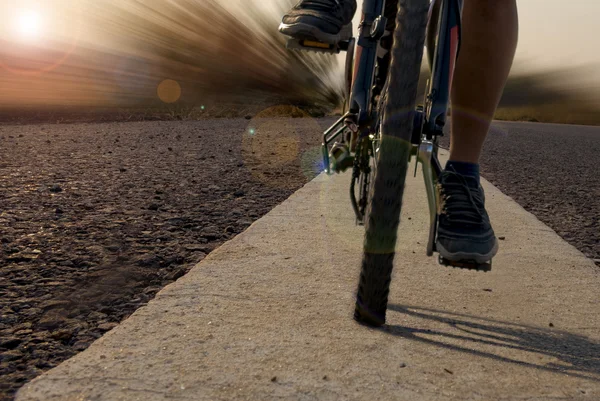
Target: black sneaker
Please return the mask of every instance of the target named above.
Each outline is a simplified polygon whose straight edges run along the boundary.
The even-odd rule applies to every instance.
[[[315,39],[321,42],[335,44],[351,36],[351,32],[343,28],[350,25],[357,7],[356,0],[302,0],[285,15],[279,28],[279,32],[297,39]]]
[[[483,189],[475,178],[461,175],[454,171],[444,170],[439,178],[438,183],[438,201],[440,202],[438,234],[436,245],[438,253],[444,258],[453,262],[464,262],[486,263],[491,261],[498,251],[498,242],[496,238],[484,205],[485,197]]]

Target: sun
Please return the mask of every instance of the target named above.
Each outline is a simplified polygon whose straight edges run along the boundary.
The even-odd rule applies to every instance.
[[[41,15],[37,12],[33,10],[22,10],[16,17],[14,27],[15,32],[20,38],[29,40],[39,38],[42,31],[42,22]]]

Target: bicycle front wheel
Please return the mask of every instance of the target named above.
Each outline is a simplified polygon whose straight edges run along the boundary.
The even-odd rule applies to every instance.
[[[392,49],[392,57],[389,72],[382,124],[381,142],[379,147],[377,169],[367,210],[363,256],[354,316],[357,321],[372,326],[379,326],[385,323],[387,305],[392,273],[402,200],[411,148],[411,141],[420,69],[423,55],[429,0],[400,0]]]

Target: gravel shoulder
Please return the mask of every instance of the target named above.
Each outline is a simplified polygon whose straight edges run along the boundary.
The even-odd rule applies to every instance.
[[[233,120],[223,119],[192,122],[155,122],[55,125],[0,126],[0,364],[0,401],[8,400],[26,382],[82,350],[155,296],[160,289],[182,276],[214,249],[243,230],[317,175],[321,129],[332,120],[306,119]],[[600,259],[600,234],[598,219],[600,207],[600,180],[595,172],[600,152],[600,128],[526,123],[497,123],[488,140],[482,166],[484,176],[589,257]]]

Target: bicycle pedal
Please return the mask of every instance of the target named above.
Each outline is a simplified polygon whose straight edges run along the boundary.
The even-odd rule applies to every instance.
[[[289,38],[286,46],[288,49],[295,50],[312,51],[316,52],[334,54],[338,54],[342,51],[347,51],[349,47],[349,41],[343,41],[333,44],[326,43],[322,42],[312,39],[303,39]]]
[[[491,261],[484,263],[480,263],[472,260],[452,261],[445,258],[440,255],[438,261],[440,265],[461,269],[483,272],[490,272],[492,268],[492,263]]]
[[[354,163],[354,158],[350,152],[347,145],[338,143],[335,143],[332,148],[330,154],[331,166],[331,170],[337,173],[341,173],[352,167]]]

